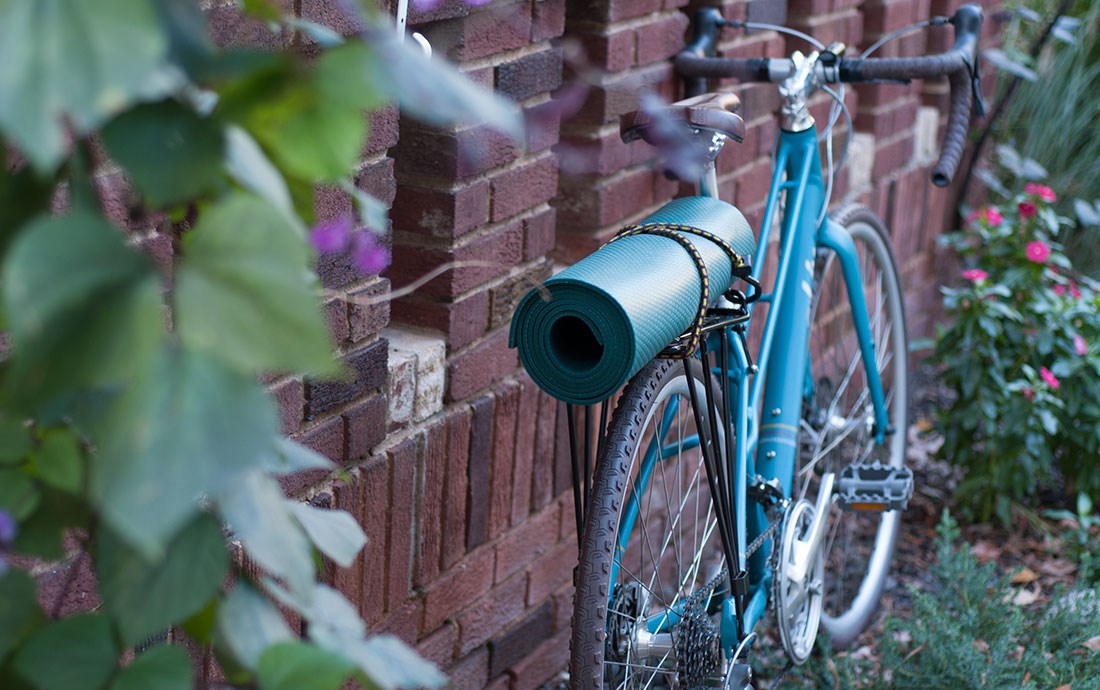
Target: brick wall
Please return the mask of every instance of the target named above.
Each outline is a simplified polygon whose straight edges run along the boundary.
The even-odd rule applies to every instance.
[[[554,261],[569,261],[594,249],[621,225],[637,219],[688,188],[665,178],[646,146],[619,142],[617,116],[636,107],[639,94],[649,90],[671,100],[679,95],[667,60],[681,45],[692,5],[685,0],[499,0],[481,8],[446,0],[429,12],[411,14],[408,22],[472,79],[507,95],[533,114],[565,80],[582,80],[588,93],[578,111],[559,123],[540,109],[540,126],[519,146],[479,127],[431,128],[403,118],[393,107],[374,114],[356,183],[392,206],[393,265],[383,277],[363,279],[338,258],[325,258],[318,268],[323,284],[340,295],[325,304],[338,353],[356,375],[338,383],[287,378],[270,382],[287,432],[346,467],[346,483],[307,473],[284,482],[287,493],[349,510],[365,526],[370,542],[352,569],[331,573],[333,583],[357,602],[372,630],[396,633],[449,673],[456,688],[535,688],[567,664],[572,570],[576,549],[563,418],[555,401],[536,389],[505,342],[514,303],[533,283],[550,275]],[[917,113],[922,104],[943,104],[944,87],[917,83],[909,86],[868,86],[848,91],[857,132],[857,168],[840,174],[834,200],[855,199],[874,207],[891,225],[906,284],[913,338],[928,334],[936,309],[935,241],[950,206],[947,193],[930,186],[920,122],[935,124],[937,116]],[[739,0],[717,3],[728,17],[778,20],[857,48],[921,16],[954,11],[957,0]],[[774,86],[738,86],[748,127],[744,144],[730,144],[719,160],[720,188],[759,227],[768,181],[769,155],[776,131]],[[285,47],[217,1],[211,16],[218,41]],[[774,32],[727,33],[721,51],[734,56],[777,56],[796,46]],[[336,0],[286,0],[287,7],[351,33]],[[910,55],[946,46],[943,33],[910,37],[882,53]],[[320,188],[315,197],[321,219],[351,210],[343,192]],[[451,261],[469,262],[390,302],[391,291]]]

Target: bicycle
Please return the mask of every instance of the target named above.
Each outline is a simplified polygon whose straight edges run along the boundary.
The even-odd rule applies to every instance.
[[[915,28],[894,32],[857,59],[846,59],[839,44],[783,59],[728,59],[713,57],[722,27],[777,28],[724,20],[717,8],[701,9],[694,20],[694,39],[675,59],[676,73],[685,80],[687,99],[659,111],[635,111],[622,119],[623,139],[665,143],[676,131],[687,132],[707,154],[695,197],[673,201],[625,234],[652,233],[675,239],[690,252],[692,235],[723,243],[706,230],[708,209],[734,208],[718,198],[715,159],[724,142],[744,136],[735,96],[707,92],[707,77],[779,83],[782,106],[774,172],[758,241],[738,236],[724,246],[733,270],[750,288],[732,288],[714,305],[705,297],[692,327],[629,380],[607,425],[605,402],[593,445],[591,407],[584,407],[584,440],[579,444],[573,406],[568,408],[580,550],[574,606],[570,677],[574,689],[752,687],[748,651],[757,639],[756,626],[771,609],[790,664],[807,661],[821,627],[838,647],[850,644],[870,623],[884,586],[913,477],[905,462],[908,396],[905,318],[900,282],[885,226],[869,209],[854,206],[826,216],[835,170],[830,136],[826,147],[827,177],[823,174],[817,127],[806,106],[811,95],[824,88],[835,100],[825,132],[844,114],[843,97],[828,84],[949,76],[952,104],[940,160],[933,169],[933,182],[946,186],[957,168],[975,94],[980,101],[976,56],[982,9],[969,3],[952,16],[921,24],[953,24],[956,43],[946,54],[913,58],[866,58],[881,43]],[[778,264],[770,293],[760,285],[776,214],[781,214]],[[752,312],[768,304],[759,347],[752,358],[746,334]],[[574,316],[564,346],[597,341]],[[588,484],[594,444],[596,456],[593,483]],[[706,295],[706,267],[696,260]]]

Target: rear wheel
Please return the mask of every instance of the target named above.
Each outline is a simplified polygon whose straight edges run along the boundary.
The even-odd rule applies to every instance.
[[[800,469],[796,478],[796,498],[815,499],[820,478],[826,472],[840,473],[847,464],[877,462],[894,467],[904,467],[908,411],[907,346],[902,292],[895,263],[882,222],[868,208],[853,206],[834,214],[834,219],[849,233],[856,246],[866,307],[875,348],[875,364],[882,381],[892,434],[886,436],[885,443],[876,444],[873,434],[874,414],[864,366],[855,333],[848,293],[838,258],[834,252],[822,249],[816,261],[814,296],[811,309],[810,354],[806,396],[800,428]],[[881,597],[895,546],[901,516],[900,511],[874,512],[843,510],[834,502],[821,546],[824,574],[822,586],[823,608],[821,623],[837,648],[847,646],[867,627]]]
[[[691,389],[704,409],[706,399],[703,366],[693,359],[688,376],[680,360],[649,363],[627,386],[610,423],[604,453],[598,460],[585,522],[575,599],[570,669],[573,689],[696,687],[698,678],[720,672],[722,661],[708,586],[717,583],[725,560],[690,399]],[[702,413],[705,425],[717,410]]]

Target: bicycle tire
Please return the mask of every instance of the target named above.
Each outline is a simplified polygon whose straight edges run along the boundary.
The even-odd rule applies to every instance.
[[[611,632],[609,600],[628,590],[626,582],[639,582],[640,591],[646,591],[653,606],[635,617],[658,615],[709,581],[725,562],[700,449],[688,447],[695,425],[691,410],[687,376],[682,361],[655,360],[642,369],[627,385],[610,422],[604,451],[597,462],[591,496],[586,512],[576,584],[570,666],[571,687],[575,690],[599,690],[610,687],[669,687],[675,674],[675,652],[645,664],[663,669],[655,671],[630,667],[630,653],[609,652],[608,640],[619,633]],[[639,513],[628,545],[617,564],[614,558],[625,507],[634,488],[640,488]],[[674,455],[664,458],[646,479],[639,480],[639,468],[645,465],[645,451],[658,435],[664,448],[674,448]],[[691,360],[691,377],[700,406],[705,406],[703,370],[700,360]],[[638,674],[664,676],[664,682],[644,683]],[[715,383],[714,414],[721,409],[721,398]],[[671,566],[676,575],[662,578],[661,573]],[[648,509],[655,501],[659,509],[649,514]],[[673,497],[679,510],[671,510]]]
[[[811,306],[809,381],[813,381],[813,398],[805,400],[800,428],[800,455],[796,497],[816,497],[815,479],[826,469],[839,473],[848,462],[877,460],[884,465],[904,466],[908,423],[908,344],[906,334],[904,300],[896,264],[885,225],[869,208],[853,205],[834,212],[833,219],[851,235],[857,249],[876,358],[887,402],[889,422],[894,431],[881,446],[875,443],[870,429],[873,418],[862,360],[856,343],[847,292],[834,252],[820,249],[816,258],[814,296]],[[885,586],[901,520],[900,510],[876,513],[843,510],[833,507],[822,547],[824,569],[822,626],[827,632],[835,649],[848,647],[869,625]]]

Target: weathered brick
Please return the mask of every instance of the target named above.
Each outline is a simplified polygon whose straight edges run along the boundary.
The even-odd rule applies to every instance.
[[[441,553],[441,565],[443,569],[448,569],[466,553],[467,533],[467,504],[469,480],[469,458],[471,447],[472,412],[468,406],[461,406],[447,416],[447,450],[446,477],[443,500],[443,537]]]
[[[609,226],[633,214],[651,204],[653,200],[653,172],[648,169],[624,171],[605,179],[577,178],[563,178],[561,186],[562,197],[557,204],[558,224],[559,230],[564,229],[575,232],[581,229]]]
[[[482,647],[476,650],[458,662],[447,671],[451,681],[448,687],[457,690],[463,690],[467,688],[484,688],[488,680],[488,670],[489,654],[487,648]]]
[[[507,5],[497,5],[470,13],[467,17],[441,22],[428,28],[428,37],[438,51],[457,61],[467,61],[522,47],[530,40],[532,20],[530,3],[516,3]]]
[[[297,432],[302,422],[304,406],[304,389],[302,380],[298,378],[290,378],[271,386],[270,392],[278,407],[281,423],[282,432],[288,435]]]
[[[409,325],[440,331],[445,335],[449,350],[460,349],[474,342],[485,333],[488,322],[489,292],[483,290],[472,294],[452,303],[442,302],[416,295],[401,299],[396,302],[393,313],[394,320]]]
[[[307,379],[305,383],[306,402],[305,407],[305,420],[311,420],[320,414],[343,405],[365,394],[382,387],[386,381],[388,345],[386,339],[380,339],[365,347],[347,355],[344,359],[349,369],[349,380],[321,381]]]
[[[771,183],[771,177],[772,166],[770,160],[760,160],[737,175],[738,182],[734,198],[734,204],[739,208],[747,208],[766,199]]]
[[[675,12],[666,15],[661,18],[638,27],[636,31],[636,61],[638,65],[646,65],[667,59],[679,52],[684,46],[685,32],[689,23],[686,15],[679,12]]]
[[[671,63],[655,63],[655,64],[620,73],[612,74],[601,80],[600,84],[591,88],[584,104],[570,120],[574,124],[588,124],[601,125],[618,121],[619,116],[638,108],[641,94],[656,91],[667,100],[671,99]]]
[[[444,248],[410,244],[395,246],[393,262],[388,270],[388,275],[395,285],[399,287],[423,277],[435,268],[448,263],[457,262],[459,264],[416,290],[420,295],[441,296],[457,296],[501,274],[522,261],[523,245],[522,221],[516,220],[464,240],[459,246]]]
[[[460,236],[488,222],[490,201],[490,184],[483,180],[469,184],[460,185],[444,190],[420,188],[410,185],[402,185],[399,189],[393,206],[392,217],[398,231],[420,233],[449,238]]]
[[[388,462],[387,457],[379,456],[365,461],[360,467],[363,489],[362,525],[368,540],[363,552],[364,566],[362,573],[361,598],[358,602],[361,615],[368,624],[373,626],[381,620],[385,607],[387,564],[387,542],[389,519],[389,495]]]
[[[559,504],[555,502],[519,524],[505,534],[495,546],[496,558],[495,581],[500,582],[523,569],[540,555],[557,543],[560,515]]]
[[[530,511],[533,475],[533,462],[536,440],[538,403],[538,386],[524,373],[519,379],[520,387],[514,457],[511,521],[513,525],[518,525],[527,518]]]
[[[231,4],[207,9],[208,29],[210,37],[219,48],[240,47],[259,48],[267,50],[281,50],[290,46],[290,32],[273,33],[265,22],[247,15],[235,4]],[[292,0],[277,0],[272,3],[282,14],[289,15],[293,14]]]
[[[561,36],[564,30],[566,17],[566,0],[541,0],[533,3],[533,11],[531,33],[531,42],[538,42],[555,38]]]
[[[911,131],[899,136],[893,140],[876,144],[875,159],[872,174],[872,180],[881,179],[893,172],[898,170],[909,164],[913,156],[913,149],[915,138]]]
[[[919,104],[916,97],[908,97],[873,108],[866,108],[860,109],[857,115],[855,125],[859,131],[870,133],[878,139],[885,139],[903,131],[912,129],[915,123]]]
[[[508,334],[506,330],[502,330],[460,354],[454,356],[448,364],[448,386],[445,400],[452,401],[463,400],[505,377],[518,367],[518,356],[516,351],[508,347]]]
[[[536,161],[521,167],[501,172],[491,179],[492,189],[491,212],[492,220],[499,221],[510,217],[524,210],[546,202],[555,196],[557,189],[557,168],[555,160],[552,156],[546,156]]]
[[[580,133],[569,133],[560,149],[559,154],[563,173],[570,175],[594,174],[599,175],[610,175],[638,162],[633,159],[636,154],[640,160],[648,161],[655,156],[653,148],[640,142],[629,144],[623,142],[617,128],[602,128],[597,130]]]
[[[515,160],[518,150],[516,144],[505,135],[486,127],[472,127],[459,130],[443,130],[402,119],[402,137],[394,150],[395,168],[399,182],[418,182],[430,177],[439,180],[464,179],[487,171]]]
[[[452,18],[468,16],[471,7],[463,0],[443,0],[437,4],[424,3],[423,5],[416,3],[409,3],[408,26],[417,26]]]
[[[419,444],[413,439],[408,439],[388,452],[390,468],[390,525],[389,529],[386,604],[386,611],[391,613],[397,610],[408,599],[410,588],[413,550],[414,510],[416,492],[415,475]]]
[[[556,210],[552,207],[523,219],[524,240],[523,257],[526,262],[546,255],[553,250],[556,236],[555,230],[556,224]]]
[[[516,417],[518,407],[519,387],[517,383],[510,381],[497,389],[494,422],[493,453],[489,514],[489,538],[494,539],[507,529],[511,520],[511,513]]]
[[[333,508],[348,512],[361,526],[364,521],[364,488],[361,475],[357,473],[350,473],[346,480],[333,485]],[[326,561],[326,565],[332,565],[332,585],[344,594],[356,606],[363,600],[363,583],[364,551],[361,550],[356,556],[352,564],[344,569]]]
[[[62,562],[53,565],[36,575],[38,587],[37,596],[39,605],[44,611],[61,616],[69,616],[77,613],[88,612],[101,606],[96,575],[92,558],[84,552],[79,552]]]
[[[527,573],[527,605],[532,606],[537,605],[565,585],[571,584],[573,571],[578,562],[578,547],[575,539],[566,539],[556,545],[531,563]],[[571,504],[569,510],[562,510],[563,518],[568,513],[568,521],[574,522]]]
[[[461,611],[456,618],[459,628],[458,654],[463,655],[482,645],[518,618],[524,612],[525,580],[520,574],[496,586],[478,601]]]
[[[634,64],[635,32],[628,27],[615,29],[607,28],[598,33],[581,33],[579,37],[582,47],[589,62],[609,72],[621,72]]]
[[[417,516],[417,549],[414,573],[414,585],[421,588],[429,584],[438,576],[440,570],[443,524],[444,485],[446,472],[446,426],[444,420],[439,420],[427,429],[421,455],[418,483],[419,510]]]
[[[342,417],[334,416],[325,419],[303,431],[297,439],[302,444],[337,463],[343,463],[345,459],[346,443],[344,423]]]
[[[490,330],[510,324],[515,309],[520,300],[537,284],[551,277],[551,266],[547,263],[543,263],[534,266],[528,271],[491,289],[490,294]]]
[[[535,453],[533,459],[531,505],[532,510],[539,510],[550,502],[554,494],[553,487],[554,445],[559,405],[558,401],[548,394],[540,390],[539,395],[539,410],[537,420]]]
[[[584,21],[598,23],[613,23],[656,12],[661,8],[661,0],[594,0],[590,2],[574,3],[570,5],[569,22],[578,21]]]
[[[380,152],[396,145],[399,138],[399,108],[395,105],[391,104],[373,111],[369,116],[369,137],[363,153],[367,155]]]
[[[392,634],[410,645],[414,645],[420,636],[420,623],[423,617],[424,602],[422,598],[414,598],[403,603],[398,610],[392,612],[384,622],[377,628],[376,632]]]
[[[371,338],[389,324],[391,311],[390,302],[387,296],[390,291],[390,281],[386,278],[379,278],[374,282],[349,293],[348,315],[349,325],[349,339],[351,343],[356,344]]]
[[[516,101],[526,100],[538,94],[552,91],[561,85],[562,77],[562,54],[559,48],[550,48],[544,51],[528,54],[514,61],[504,63],[496,67],[495,87],[498,92]]]
[[[494,398],[490,396],[482,396],[471,403],[472,414],[469,435],[466,535],[466,548],[471,551],[488,540],[489,512],[488,508],[490,497],[492,439]]]
[[[324,303],[323,308],[324,314],[332,341],[338,346],[344,345],[349,338],[350,332],[347,309],[347,303],[340,299],[330,299]]]
[[[354,405],[342,413],[346,426],[348,459],[354,461],[366,456],[385,439],[387,404],[385,394],[378,393]]]
[[[356,175],[356,186],[361,190],[381,201],[383,205],[389,207],[393,203],[397,188],[394,172],[395,167],[393,158],[384,157],[363,167]]]
[[[489,676],[494,677],[502,673],[527,656],[552,634],[553,614],[552,602],[548,601],[495,639],[489,642],[490,661]]]
[[[491,589],[493,573],[493,555],[490,549],[482,549],[457,564],[448,571],[425,592],[422,630],[436,630],[445,620],[452,619],[457,612],[461,611]]]
[[[457,636],[457,627],[455,623],[447,621],[440,628],[429,634],[420,641],[416,647],[418,654],[424,658],[440,667],[446,668],[454,660]]]
[[[570,630],[563,630],[550,639],[543,642],[534,651],[512,667],[509,672],[512,690],[534,690],[552,678],[568,665],[569,649]]]
[[[553,464],[553,495],[556,496],[571,488],[572,484],[572,469],[571,452],[566,413],[564,405],[559,408],[555,433],[555,442]],[[579,413],[578,409],[574,408],[574,414]]]

